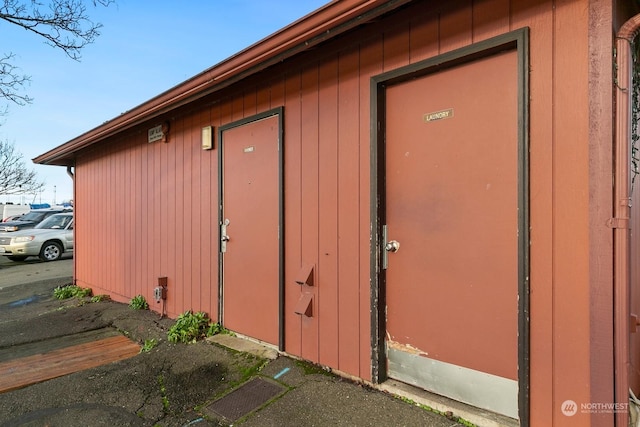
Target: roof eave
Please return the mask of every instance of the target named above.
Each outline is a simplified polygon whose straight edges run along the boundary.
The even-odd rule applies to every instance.
[[[311,48],[321,43],[407,3],[413,0],[337,0],[326,5],[212,67],[109,121],[33,159],[35,163],[49,165],[74,166],[76,153],[81,150],[139,124],[226,87],[239,80]]]

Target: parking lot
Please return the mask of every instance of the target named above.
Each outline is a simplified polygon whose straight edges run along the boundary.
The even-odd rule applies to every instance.
[[[0,288],[55,278],[66,277],[72,278],[73,272],[73,254],[64,254],[61,260],[50,262],[44,262],[36,257],[31,257],[19,262],[12,261],[4,256],[0,256]]]

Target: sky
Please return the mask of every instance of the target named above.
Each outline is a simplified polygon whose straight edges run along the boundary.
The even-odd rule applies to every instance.
[[[93,6],[91,0],[86,0],[88,14],[94,22],[101,23],[100,35],[94,43],[84,48],[80,61],[73,61],[62,51],[45,44],[43,38],[0,19],[0,54],[16,54],[12,64],[20,68],[19,73],[31,76],[31,82],[21,93],[33,98],[33,103],[23,106],[9,104],[9,114],[0,118],[0,140],[11,142],[21,154],[28,168],[35,170],[45,187],[42,194],[0,195],[0,203],[60,203],[73,199],[73,184],[64,167],[35,165],[32,159],[112,119],[205,70],[326,4],[329,0],[192,0],[188,2],[163,0],[119,0],[107,8]],[[6,103],[0,98],[0,107]]]

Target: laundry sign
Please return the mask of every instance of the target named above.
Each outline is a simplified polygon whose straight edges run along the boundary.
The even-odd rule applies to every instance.
[[[451,109],[442,110],[430,113],[424,114],[423,119],[424,122],[426,123],[438,120],[452,118],[454,114],[453,108],[449,108]]]

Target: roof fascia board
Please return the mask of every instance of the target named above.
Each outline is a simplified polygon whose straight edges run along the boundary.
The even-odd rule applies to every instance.
[[[212,67],[109,121],[33,159],[36,164],[68,165],[74,153],[109,137],[217,91],[272,65],[298,54],[357,26],[412,1],[413,0],[339,0],[330,3],[311,13]]]

